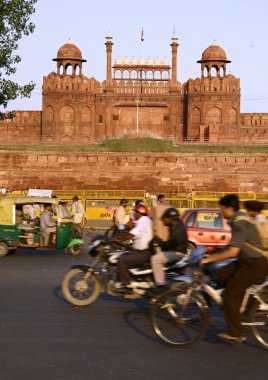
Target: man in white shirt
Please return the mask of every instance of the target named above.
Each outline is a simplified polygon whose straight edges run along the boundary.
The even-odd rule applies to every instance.
[[[120,200],[120,205],[116,211],[115,214],[115,224],[119,230],[124,228],[120,226],[123,226],[128,222],[129,218],[126,214],[126,209],[128,205],[128,200],[124,198]]]
[[[131,229],[127,235],[118,238],[114,238],[113,241],[120,243],[126,240],[133,239],[133,249],[128,253],[124,254],[119,258],[118,263],[118,267],[119,275],[121,283],[121,287],[117,291],[120,293],[127,293],[131,292],[130,287],[127,286],[130,284],[130,274],[128,269],[130,266],[139,264],[145,262],[150,261],[151,254],[149,250],[149,244],[153,237],[152,228],[152,223],[151,219],[147,215],[147,210],[146,206],[140,204],[134,207],[135,215],[135,226]]]
[[[82,203],[78,198],[78,196],[74,196],[73,198],[73,202],[71,208],[71,216],[73,217],[74,233],[74,234],[77,233],[81,236],[82,236],[82,231],[83,225],[86,221],[86,215],[83,204]]]

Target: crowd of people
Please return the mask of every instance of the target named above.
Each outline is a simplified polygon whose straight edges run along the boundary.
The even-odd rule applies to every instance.
[[[229,245],[218,253],[206,255],[199,264],[203,266],[214,262],[235,259],[231,263],[224,266],[219,271],[216,279],[219,287],[224,288],[223,302],[227,331],[219,334],[219,338],[236,343],[242,343],[246,340],[243,329],[240,308],[246,289],[253,284],[263,281],[268,273],[267,248],[265,240],[266,231],[262,237],[255,225],[266,222],[266,218],[261,212],[264,204],[255,200],[244,202],[246,213],[239,210],[239,197],[235,194],[229,194],[220,199],[219,204],[223,217],[227,219],[232,231],[232,237]],[[127,199],[122,199],[118,210],[115,214],[115,224],[122,229],[122,224],[128,229],[127,233],[113,238],[113,242],[120,243],[129,239],[133,240],[132,247],[129,252],[119,257],[118,264],[118,271],[121,284],[115,291],[122,294],[132,292],[128,267],[150,261],[155,282],[155,287],[149,291],[158,293],[166,290],[170,287],[165,278],[164,267],[166,263],[176,261],[185,255],[187,248],[187,230],[181,220],[177,209],[168,205],[160,217],[164,226],[168,227],[168,237],[164,241],[159,235],[159,231],[153,229],[153,213],[149,212],[142,200],[136,202],[131,218],[131,223],[126,221],[126,209],[128,205]],[[165,203],[165,197],[160,194],[156,199],[154,209]]]

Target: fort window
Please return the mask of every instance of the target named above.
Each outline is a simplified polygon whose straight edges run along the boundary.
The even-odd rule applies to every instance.
[[[183,124],[184,123],[184,119],[183,116],[180,116],[180,124]]]
[[[119,115],[113,115],[112,119],[115,120],[119,120]]]
[[[164,121],[167,122],[169,121],[169,115],[164,115]]]
[[[99,124],[102,124],[103,122],[103,115],[99,115]]]

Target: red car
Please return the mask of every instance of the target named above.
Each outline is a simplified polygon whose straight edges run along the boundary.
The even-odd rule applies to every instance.
[[[185,210],[181,216],[181,219],[187,228],[188,240],[188,254],[195,248],[202,244],[208,246],[224,246],[228,244],[230,240],[231,236],[231,230],[228,224],[227,225],[227,220],[223,218],[220,209],[212,208],[194,208]]]

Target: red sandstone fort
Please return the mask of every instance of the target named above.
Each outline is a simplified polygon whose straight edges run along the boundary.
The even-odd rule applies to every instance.
[[[112,36],[108,32],[106,39],[107,60],[106,65],[106,80],[101,83],[94,78],[84,75],[82,66],[85,61],[78,47],[69,41],[58,50],[57,57],[52,60],[56,62],[56,72],[52,72],[43,78],[42,111],[17,111],[14,119],[1,122],[1,131],[0,142],[60,142],[71,143],[76,141],[88,143],[98,140],[128,136],[147,136],[164,138],[169,137],[179,141],[231,141],[248,142],[268,139],[268,114],[258,113],[240,113],[240,80],[231,74],[227,74],[227,65],[229,61],[224,50],[214,43],[205,49],[200,60],[202,77],[189,80],[182,84],[177,79],[178,39],[174,33],[171,39],[171,47],[172,61],[171,66],[167,59],[121,58],[117,57],[112,65]]]
[[[56,72],[52,72],[43,78],[42,111],[18,111],[12,120],[1,121],[0,143],[59,143],[70,144],[74,143],[89,144],[111,138],[132,137],[142,137],[171,138],[178,142],[220,143],[222,142],[243,144],[268,142],[268,114],[240,113],[240,80],[227,72],[228,61],[225,51],[214,43],[205,49],[200,60],[201,68],[201,76],[181,84],[177,79],[178,40],[175,34],[171,38],[171,45],[172,60],[170,65],[167,59],[121,58],[117,57],[112,65],[112,37],[109,32],[106,37],[106,80],[101,83],[94,78],[85,76],[82,69],[85,61],[79,48],[69,41],[58,50],[57,57],[53,59],[56,63]],[[162,153],[77,153],[74,148],[72,153],[42,151],[30,152],[0,151],[0,184],[7,187],[22,188],[38,186],[53,189],[146,189],[156,192],[182,192],[188,189],[220,191],[242,191],[268,192],[268,160],[267,153],[200,154]]]

